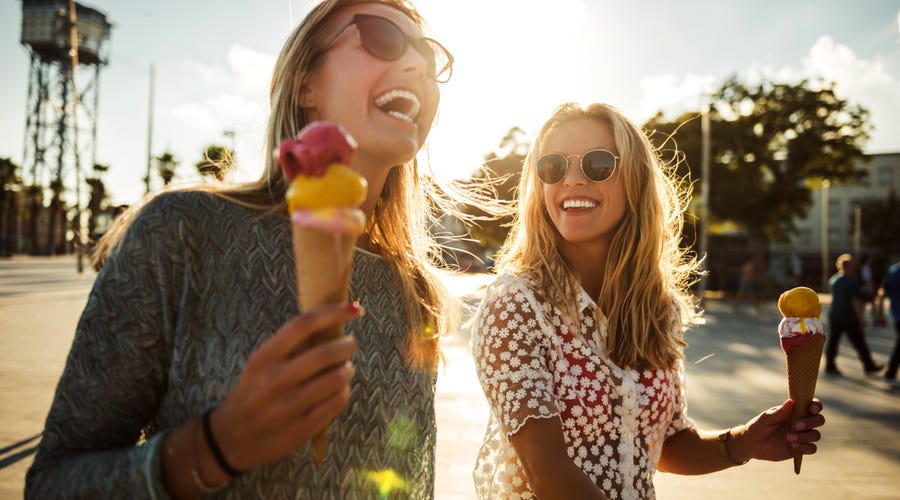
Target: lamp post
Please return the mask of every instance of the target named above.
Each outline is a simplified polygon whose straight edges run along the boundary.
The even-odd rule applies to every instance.
[[[829,257],[829,195],[830,181],[826,179],[822,182],[821,195],[821,200],[822,204],[821,209],[822,224],[821,231],[821,278],[823,291],[827,291],[830,265],[828,255]]]
[[[702,141],[701,154],[701,196],[700,205],[701,219],[699,241],[699,254],[703,261],[704,271],[708,271],[707,249],[708,245],[709,222],[710,150],[710,107],[708,99],[702,106],[701,125],[701,137]],[[701,276],[700,285],[700,300],[703,301],[707,284],[707,274],[705,273]]]
[[[149,193],[151,189],[150,185],[152,165],[152,149],[153,129],[154,107],[155,79],[155,65],[151,63],[150,70],[149,95],[148,98],[148,118],[147,141],[147,168],[145,180],[146,193]]]

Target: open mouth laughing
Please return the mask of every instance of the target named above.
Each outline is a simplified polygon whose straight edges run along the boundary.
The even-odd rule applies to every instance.
[[[379,96],[375,100],[375,104],[378,108],[392,116],[408,123],[413,124],[420,110],[420,100],[415,94],[407,90],[401,89],[393,89]]]

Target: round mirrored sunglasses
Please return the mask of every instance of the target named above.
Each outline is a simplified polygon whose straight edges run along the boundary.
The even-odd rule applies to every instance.
[[[611,177],[616,168],[618,157],[608,150],[602,149],[596,149],[585,152],[581,155],[571,155],[567,156],[560,153],[552,153],[541,156],[537,161],[536,168],[537,174],[541,181],[547,184],[554,184],[562,181],[568,171],[570,158],[579,158],[580,167],[585,177],[594,182],[603,182]]]

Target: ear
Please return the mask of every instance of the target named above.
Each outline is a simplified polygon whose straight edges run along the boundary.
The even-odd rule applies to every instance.
[[[317,86],[313,80],[308,78],[303,78],[304,83],[300,86],[298,98],[299,103],[303,108],[310,109],[315,108],[317,104],[318,94],[316,90]]]

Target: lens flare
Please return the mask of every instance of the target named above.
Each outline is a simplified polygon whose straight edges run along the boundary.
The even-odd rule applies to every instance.
[[[387,429],[387,442],[391,447],[403,450],[407,450],[411,448],[415,445],[416,437],[416,425],[414,420],[403,414],[394,417],[389,423]]]
[[[377,485],[380,499],[386,499],[392,491],[397,490],[401,491],[406,489],[407,485],[406,481],[401,478],[397,473],[390,469],[386,469],[378,471],[367,471],[366,478]]]

